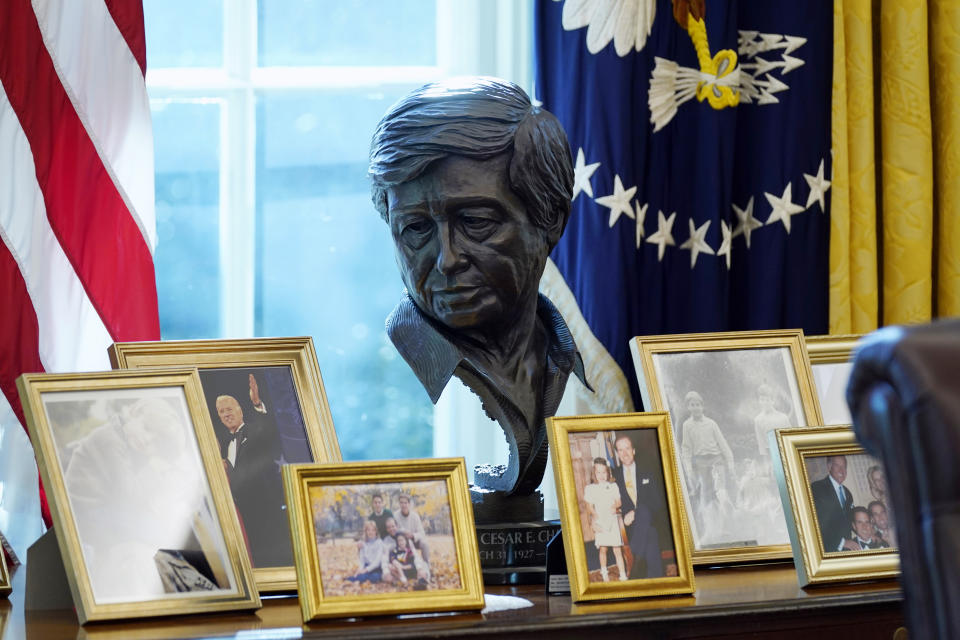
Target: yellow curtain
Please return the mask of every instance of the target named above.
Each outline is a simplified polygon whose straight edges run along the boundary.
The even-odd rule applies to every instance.
[[[830,260],[830,333],[864,333],[882,324],[926,322],[936,316],[960,315],[960,102],[960,7],[955,0],[834,0],[835,33],[832,128],[834,158]]]

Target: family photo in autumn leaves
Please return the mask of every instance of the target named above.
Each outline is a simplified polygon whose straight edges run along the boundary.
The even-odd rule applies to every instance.
[[[325,596],[358,595],[401,591],[457,589],[461,586],[446,486],[444,481],[322,486],[310,490],[323,589]]]

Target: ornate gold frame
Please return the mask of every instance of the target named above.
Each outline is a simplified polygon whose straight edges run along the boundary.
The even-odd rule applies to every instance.
[[[818,380],[816,372],[825,370],[830,371],[842,367],[846,368],[851,362],[856,345],[862,336],[858,334],[848,334],[844,335],[828,335],[806,336],[805,340],[811,365],[811,371],[814,375],[814,381],[824,421],[833,424],[846,423],[850,421],[849,413],[843,400],[844,406],[840,409],[835,411],[832,407],[836,399],[816,384]],[[834,371],[828,375],[838,375]]]
[[[776,442],[781,456],[773,461],[783,504],[791,508],[793,516],[788,522],[794,561],[801,587],[809,585],[897,577],[899,573],[899,557],[895,549],[883,549],[824,554],[824,550],[804,458],[834,455],[854,455],[866,453],[857,442],[850,426],[779,429],[776,433]]]
[[[316,462],[340,462],[341,454],[311,337],[286,337],[247,339],[138,342],[116,343],[109,348],[110,364],[116,369],[134,369],[163,366],[195,366],[200,369],[218,369],[272,366],[288,366],[298,395],[311,453]],[[254,568],[254,575],[260,593],[292,590],[296,588],[296,572],[293,566],[282,567]]]
[[[682,499],[669,413],[661,412],[575,416],[547,418],[547,424],[562,523],[562,532],[572,600],[576,601],[599,600],[647,596],[660,596],[692,593],[695,589],[691,557],[692,547],[684,503]],[[663,468],[664,483],[678,570],[678,576],[597,583],[590,583],[588,574],[576,487],[573,478],[573,465],[567,434],[580,432],[637,430],[652,429],[656,431]]]
[[[650,411],[666,411],[660,384],[657,378],[653,360],[656,355],[674,353],[775,348],[789,348],[807,425],[821,425],[822,419],[818,400],[815,390],[802,330],[776,330],[647,336],[635,337],[630,341],[630,345],[644,408]],[[697,541],[693,540],[692,560],[695,565],[783,559],[791,558],[791,549],[789,544],[748,547],[731,547],[700,550],[696,549]],[[682,466],[678,464],[679,473],[683,473]],[[675,454],[679,458],[679,450]]]
[[[845,363],[850,361],[857,343],[862,338],[862,334],[844,334],[842,335],[827,335],[805,336],[806,347],[811,365],[815,365]]]
[[[80,624],[90,621],[110,620],[224,611],[257,609],[261,604],[233,505],[227,487],[227,481],[209,420],[197,370],[181,368],[144,371],[118,371],[63,374],[23,374],[16,380],[42,480],[46,490],[57,541]],[[201,462],[210,491],[229,563],[227,567],[237,585],[234,593],[207,595],[199,592],[194,596],[120,603],[98,603],[95,599],[57,454],[51,426],[47,419],[42,398],[47,393],[135,389],[153,389],[163,387],[182,388],[197,441]]]
[[[6,561],[6,558],[2,548],[0,548],[0,598],[5,597],[11,593],[12,589],[11,580]]]
[[[485,605],[477,541],[463,458],[430,459],[319,464],[285,465],[282,470],[296,562],[299,597],[304,622],[322,618],[374,615],[388,615],[429,612],[480,610]],[[430,480],[444,481],[446,485],[461,583],[461,589],[433,592],[417,591],[359,596],[324,596],[315,528],[309,496],[310,486],[325,485],[393,483]]]

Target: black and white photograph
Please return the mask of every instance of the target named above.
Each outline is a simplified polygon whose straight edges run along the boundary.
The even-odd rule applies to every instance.
[[[94,390],[45,394],[43,406],[56,448],[56,455],[94,596],[101,604],[129,602],[177,596],[199,591],[231,591],[236,589],[227,567],[228,560],[183,392],[175,388]]]
[[[852,369],[852,363],[817,363],[813,362],[811,367],[823,416],[824,424],[834,425],[839,424],[850,424],[852,420],[846,400],[846,388]]]
[[[771,463],[768,434],[776,429],[808,425],[790,347],[730,349],[653,354],[653,364],[664,407],[671,416],[695,549],[702,550],[735,547],[751,547],[789,544],[789,537]]]
[[[852,369],[853,354],[862,335],[855,334],[827,335],[805,336],[805,341],[824,425],[845,425],[853,423],[846,399],[846,389]]]

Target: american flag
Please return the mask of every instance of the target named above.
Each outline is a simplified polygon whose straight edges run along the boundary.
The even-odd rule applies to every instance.
[[[0,11],[0,289],[0,417],[14,415],[23,425],[23,415],[14,381],[22,372],[66,372],[110,369],[106,348],[114,341],[160,339],[152,250],[155,242],[153,143],[148,99],[145,87],[146,50],[141,0],[1,0]],[[44,518],[49,525],[49,514],[44,506]]]
[[[607,394],[604,410],[627,410],[641,406],[627,342],[635,335],[802,327],[808,334],[827,333],[832,45],[833,10],[830,2],[709,0],[699,29],[682,26],[674,16],[676,6],[696,6],[695,0],[538,0],[536,6],[536,97],[564,123],[576,165],[573,210],[566,232],[551,257],[563,286],[547,285],[548,296],[566,287],[577,309],[558,302],[584,355],[589,379],[600,395]],[[740,95],[736,104],[722,104],[724,92]],[[593,369],[591,361],[607,361],[610,366]]]

